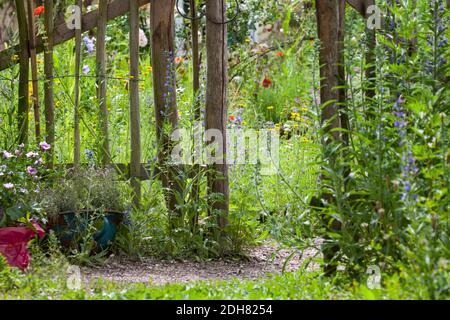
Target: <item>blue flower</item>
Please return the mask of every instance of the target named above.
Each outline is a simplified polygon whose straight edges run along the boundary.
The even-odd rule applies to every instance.
[[[86,149],[85,152],[86,159],[91,160],[93,159],[94,155],[93,151],[88,149]]]
[[[92,39],[91,39],[87,36],[86,35],[83,39],[84,43],[86,47],[87,52],[90,53],[90,54],[94,52],[94,44]]]

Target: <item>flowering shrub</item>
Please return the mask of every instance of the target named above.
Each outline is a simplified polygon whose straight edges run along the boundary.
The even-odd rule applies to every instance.
[[[30,214],[36,214],[39,210],[32,202],[33,195],[39,192],[38,182],[46,169],[43,166],[42,154],[49,150],[52,147],[44,141],[39,144],[39,150],[32,150],[27,152],[24,145],[19,145],[17,149],[11,152],[6,150],[0,151],[0,226],[12,224],[18,221],[23,221],[24,218],[30,218]]]

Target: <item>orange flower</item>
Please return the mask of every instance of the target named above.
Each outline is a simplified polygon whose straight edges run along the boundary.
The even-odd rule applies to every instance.
[[[236,119],[234,115],[230,115],[232,116],[229,116],[229,121],[234,122],[235,122]]]
[[[185,60],[181,57],[176,57],[175,59],[175,63],[178,64],[184,61]]]
[[[280,51],[276,53],[276,56],[279,57],[283,57],[284,56],[283,52]]]
[[[271,84],[272,86],[272,82],[269,78],[265,77],[262,83],[263,87],[268,88]]]
[[[44,14],[45,10],[44,6],[38,6],[34,11],[33,15],[36,16],[40,16],[43,12]]]

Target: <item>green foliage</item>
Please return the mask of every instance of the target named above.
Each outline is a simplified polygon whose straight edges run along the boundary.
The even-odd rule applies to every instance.
[[[55,182],[49,187],[44,190],[40,196],[41,204],[48,215],[55,215],[64,212],[76,212],[82,210],[103,210],[107,209],[125,212],[126,206],[126,190],[123,186],[124,183],[119,182],[117,174],[114,169],[98,169],[92,166],[87,167],[75,168],[65,173],[60,177],[55,177]]]

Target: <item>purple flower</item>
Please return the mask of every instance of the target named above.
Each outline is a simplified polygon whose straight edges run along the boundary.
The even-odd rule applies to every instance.
[[[41,142],[39,145],[41,150],[43,151],[47,151],[50,150],[51,146],[47,143],[45,142]]]
[[[35,175],[37,174],[37,170],[34,168],[30,166],[29,165],[26,169],[26,172],[31,175]]]
[[[82,69],[82,70],[84,74],[85,75],[87,75],[90,71],[90,69],[89,65],[84,65]]]
[[[83,39],[84,42],[86,46],[87,52],[91,54],[92,53],[94,52],[94,44],[92,40],[93,39],[91,39],[87,36],[86,35]]]
[[[93,151],[88,149],[85,150],[85,155],[88,160],[89,160],[93,159],[94,155]]]
[[[395,127],[397,128],[401,128],[406,127],[406,122],[404,121],[395,121],[394,126]]]

